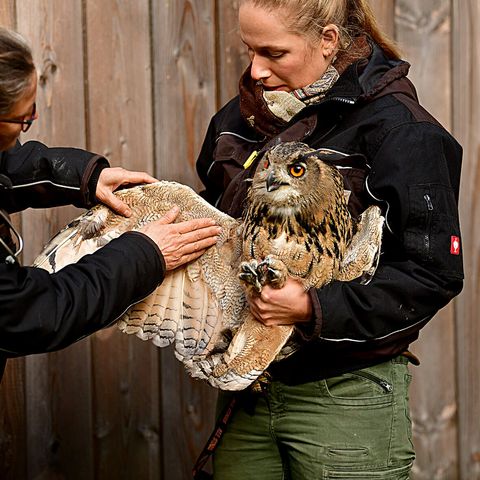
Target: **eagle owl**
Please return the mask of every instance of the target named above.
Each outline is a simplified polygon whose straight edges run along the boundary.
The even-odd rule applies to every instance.
[[[210,216],[223,228],[217,244],[207,250],[201,257],[185,266],[167,273],[164,280],[150,296],[130,308],[117,322],[120,330],[163,347],[174,343],[175,354],[193,377],[204,379],[215,387],[227,390],[240,390],[252,384],[272,362],[286,357],[299,348],[300,344],[294,333],[294,326],[264,326],[251,315],[246,296],[260,291],[267,284],[280,288],[288,276],[299,278],[305,289],[321,287],[334,279],[346,281],[359,277],[367,278],[374,274],[380,251],[383,218],[378,207],[372,205],[356,220],[348,212],[341,173],[326,161],[331,153],[326,150],[314,150],[300,142],[289,142],[280,144],[266,151],[251,182],[244,217],[240,220],[234,219],[212,207],[187,186],[165,181],[118,191],[117,195],[132,208],[132,217],[125,218],[115,214],[105,206],[99,205],[79,217],[52,239],[33,264],[53,272],[95,250],[127,231],[141,228],[146,223],[159,218],[174,205],[180,206],[181,213],[177,221]]]

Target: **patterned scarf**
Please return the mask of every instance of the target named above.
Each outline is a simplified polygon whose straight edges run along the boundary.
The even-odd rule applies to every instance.
[[[277,117],[288,122],[299,112],[308,105],[318,103],[325,96],[328,91],[339,78],[339,74],[335,67],[330,65],[320,79],[309,85],[289,92],[281,91],[263,91],[263,97],[270,111]]]

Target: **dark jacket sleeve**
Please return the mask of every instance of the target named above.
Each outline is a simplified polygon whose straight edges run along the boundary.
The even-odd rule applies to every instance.
[[[368,192],[386,208],[386,224],[381,259],[377,270],[370,283],[363,285],[358,282],[334,282],[319,290],[311,292],[316,314],[316,326],[310,331],[326,341],[359,343],[366,342],[393,342],[400,345],[414,334],[440,309],[462,290],[463,272],[461,248],[456,249],[456,241],[460,241],[458,210],[458,198],[461,158],[461,146],[441,127],[426,122],[400,125],[385,134],[373,159],[372,170],[367,180]]]
[[[67,266],[53,275],[39,268],[0,264],[0,352],[11,356],[52,351],[62,348],[112,323],[130,306],[150,294],[163,279],[165,271],[163,257],[155,244],[146,236],[138,232],[129,232],[112,241],[94,254],[83,257],[78,263]]]
[[[35,208],[41,208],[72,204],[78,207],[90,207],[96,203],[95,193],[100,171],[104,168],[109,166],[108,162],[104,157],[79,149],[58,147],[50,148],[39,142],[31,141],[23,145],[19,143],[12,149],[1,154],[0,169],[3,178],[8,180],[9,185],[4,185],[0,192],[0,205],[9,213],[20,211],[30,207]]]
[[[214,204],[217,197],[222,193],[221,189],[222,185],[218,183],[215,177],[209,175],[214,159],[214,151],[217,132],[215,116],[210,122],[201,150],[196,163],[197,174],[206,188],[200,192],[201,196],[211,203]]]

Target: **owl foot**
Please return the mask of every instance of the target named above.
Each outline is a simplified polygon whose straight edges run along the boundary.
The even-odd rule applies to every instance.
[[[249,262],[242,262],[240,265],[240,269],[239,278],[246,284],[251,286],[258,293],[260,293],[262,288],[262,284],[258,275],[258,269],[259,265],[256,260],[252,260]]]
[[[286,281],[288,271],[284,263],[280,260],[273,257],[269,255],[258,265],[257,270],[257,274],[259,278],[261,285],[271,284],[275,288],[282,288]]]

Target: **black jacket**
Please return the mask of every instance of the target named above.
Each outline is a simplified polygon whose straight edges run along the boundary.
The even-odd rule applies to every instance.
[[[130,306],[150,294],[164,277],[164,262],[158,247],[146,236],[137,232],[130,232],[114,240],[93,255],[86,256],[76,264],[68,266],[52,275],[43,270],[5,262],[8,255],[0,245],[0,378],[3,371],[4,358],[8,357],[58,350],[110,324]],[[96,203],[95,194],[96,186],[101,169],[109,165],[104,158],[85,151],[69,148],[49,148],[38,142],[28,142],[2,154],[0,160],[0,207],[9,214],[30,207],[48,207],[67,204],[73,204],[80,207],[89,207]],[[0,231],[2,240],[10,245],[9,228],[0,216]]]
[[[370,283],[363,285],[358,281],[344,282],[335,281],[322,288],[310,292],[315,314],[309,326],[297,329],[306,342],[299,352],[269,367],[273,376],[288,383],[298,383],[332,376],[382,362],[405,351],[423,326],[462,289],[463,273],[458,213],[458,200],[462,149],[453,137],[419,105],[414,87],[406,77],[408,64],[387,59],[380,48],[375,46],[367,64],[362,60],[350,65],[320,103],[304,108],[276,138],[263,138],[244,121],[240,113],[238,96],[230,102],[212,119],[197,165],[198,172],[206,187],[204,196],[222,210],[235,216],[241,216],[247,188],[245,178],[253,175],[257,163],[246,169],[242,167],[253,150],[262,151],[279,141],[301,140],[313,147],[337,151],[335,163],[341,167],[347,189],[352,191],[349,203],[352,213],[356,215],[372,204],[380,205],[386,217],[381,259],[376,273]]]

